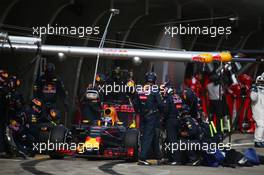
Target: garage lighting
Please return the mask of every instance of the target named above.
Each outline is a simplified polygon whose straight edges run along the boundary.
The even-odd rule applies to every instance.
[[[230,17],[229,20],[232,21],[236,21],[240,18],[236,17]]]
[[[0,40],[5,41],[9,40],[11,44],[29,44],[33,45],[36,44],[40,44],[41,42],[41,38],[32,37],[16,36],[10,36],[6,33],[4,32],[0,32]]]

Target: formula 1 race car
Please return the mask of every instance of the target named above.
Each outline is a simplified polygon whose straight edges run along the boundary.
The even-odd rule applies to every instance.
[[[100,120],[95,121],[92,123],[86,120],[82,120],[80,125],[74,125],[72,131],[73,137],[78,146],[76,152],[77,156],[84,157],[89,157],[116,158],[125,159],[131,161],[136,161],[138,157],[139,143],[139,130],[135,126],[135,122],[132,122],[132,124],[128,125],[127,122],[123,122],[119,119],[117,111],[121,109],[123,105],[114,105],[104,104],[103,114]]]

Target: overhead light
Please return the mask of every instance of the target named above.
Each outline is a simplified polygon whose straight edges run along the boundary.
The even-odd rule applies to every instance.
[[[140,65],[142,63],[142,59],[140,57],[136,56],[132,58],[132,63],[133,61],[134,65]]]
[[[118,15],[120,13],[119,9],[110,9],[110,12],[114,14],[114,15]]]
[[[60,61],[64,61],[66,59],[66,55],[64,53],[60,52],[58,53],[58,57]]]
[[[12,44],[41,44],[41,38],[32,37],[16,36],[9,36],[8,33],[4,32],[0,32],[0,40],[7,41],[7,40]]]
[[[6,40],[8,36],[9,35],[5,32],[0,32],[0,40]]]
[[[236,21],[240,18],[236,17],[230,17],[229,20],[232,21]]]

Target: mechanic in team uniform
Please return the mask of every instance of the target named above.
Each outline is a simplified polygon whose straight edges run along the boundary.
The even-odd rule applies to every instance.
[[[191,145],[192,143],[195,144],[200,144],[202,140],[202,131],[197,120],[191,116],[191,112],[189,106],[185,105],[183,105],[183,109],[182,114],[180,121],[180,124],[179,135],[181,143],[183,143]],[[183,151],[180,151],[180,155],[178,155],[180,158],[181,162],[178,163],[186,164],[194,166],[200,165],[201,161],[201,150],[195,150],[195,148],[193,146],[191,149]]]
[[[157,159],[161,159],[161,157],[159,147],[158,131],[160,126],[160,113],[163,113],[163,104],[161,96],[158,88],[154,88],[154,87],[156,80],[156,74],[153,72],[147,72],[145,76],[146,85],[145,86],[143,91],[139,92],[139,98],[141,102],[142,107],[141,122],[143,133],[141,141],[142,145],[141,146],[141,151],[139,157],[139,165],[150,165],[150,163],[146,161],[149,157],[148,153],[153,150],[155,155]]]
[[[256,127],[254,136],[255,146],[256,147],[264,148],[264,72],[262,75],[257,77],[256,81],[256,85],[253,86],[252,89],[250,96],[252,101],[251,105],[252,107],[253,117],[256,123]]]
[[[42,100],[37,98],[33,98],[30,103],[29,105],[25,106],[23,110],[21,111],[20,115],[24,115],[24,117],[29,125],[30,127],[33,124],[46,122],[46,118],[48,115],[49,114],[45,111],[45,107],[44,104]]]
[[[56,109],[56,104],[58,96],[62,98],[64,104],[67,111],[69,105],[68,104],[68,94],[66,90],[65,89],[63,81],[55,74],[55,65],[52,63],[47,63],[46,68],[45,66],[45,71],[44,75],[40,76],[36,81],[34,85],[34,97],[37,98],[41,99],[45,104],[48,110],[51,109]]]
[[[38,136],[39,130],[35,125],[43,122],[47,122],[49,120],[53,120],[50,118],[46,118],[49,117],[44,109],[43,103],[40,99],[34,98],[30,103],[29,105],[25,106],[24,106],[22,110],[18,111],[16,115],[10,117],[10,122],[9,127],[12,131],[14,140],[17,147],[18,151],[22,152],[24,155],[33,156],[36,154],[32,148],[33,144],[39,136],[39,134]]]
[[[165,88],[164,103],[164,116],[165,128],[167,135],[167,141],[166,139],[167,145],[171,145],[179,141],[178,135],[180,127],[179,112],[177,108],[178,102],[178,95],[177,95],[172,87],[167,87]],[[180,163],[179,151],[177,151],[171,152],[169,149],[168,154],[169,164],[172,165],[179,165]]]
[[[25,103],[24,100],[23,95],[18,90],[18,89],[20,85],[20,81],[16,76],[12,76],[9,78],[8,85],[8,92],[5,97],[6,99],[7,111],[7,115],[8,119],[13,116],[16,116],[19,111],[21,111]]]
[[[137,114],[142,114],[143,111],[141,103],[138,92],[137,92],[135,88],[136,88],[135,82],[132,79],[128,81],[127,84],[127,89],[126,91],[129,98],[130,99],[134,109]]]
[[[195,118],[196,120],[198,116],[198,98],[195,93],[191,88],[187,88],[185,89],[184,89],[182,94],[182,98],[185,104],[189,106],[190,107],[190,111],[191,117]]]
[[[7,71],[3,70],[0,70],[0,157],[5,157],[6,155],[5,137],[5,129],[7,122],[6,109],[6,105],[5,96],[8,90],[8,79],[9,75]]]

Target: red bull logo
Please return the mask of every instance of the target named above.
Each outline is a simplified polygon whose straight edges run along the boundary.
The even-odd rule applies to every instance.
[[[211,63],[213,60],[213,56],[212,55],[208,53],[203,53],[205,54],[202,54],[195,56],[192,57],[192,60],[196,62],[209,63]]]

